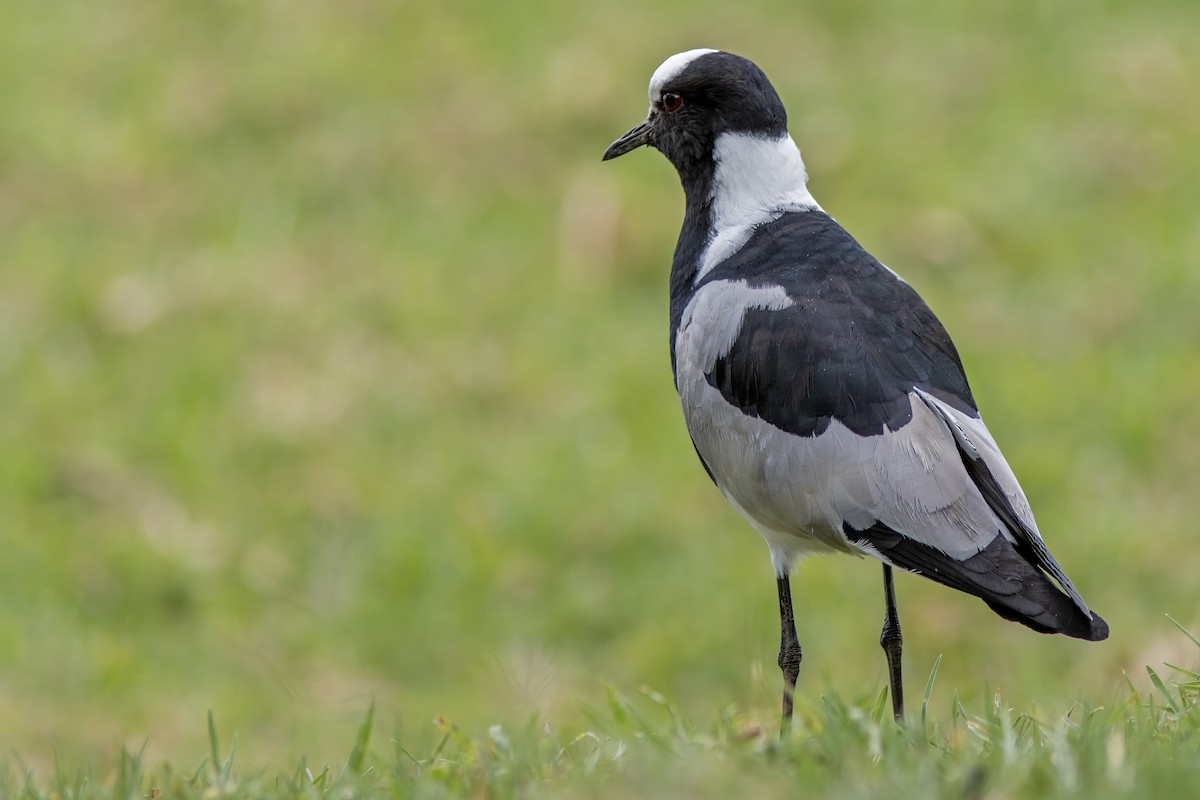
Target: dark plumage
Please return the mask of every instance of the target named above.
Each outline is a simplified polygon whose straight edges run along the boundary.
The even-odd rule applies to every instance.
[[[706,275],[702,283],[733,278],[782,286],[795,305],[780,311],[750,310],[730,353],[719,359],[708,380],[731,403],[789,433],[806,436],[822,433],[834,418],[862,436],[900,429],[911,419],[909,393],[917,386],[971,416],[979,416],[957,352],[943,326],[916,293],[878,262],[824,212],[813,210],[789,213],[759,227],[741,249]]]

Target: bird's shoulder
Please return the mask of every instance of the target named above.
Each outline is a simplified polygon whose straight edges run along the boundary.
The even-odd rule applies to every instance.
[[[758,228],[738,251],[712,269],[696,287],[696,293],[725,294],[732,302],[708,304],[727,314],[731,309],[740,319],[692,321],[725,330],[719,351],[705,368],[706,379],[733,405],[788,432],[806,436],[820,434],[834,418],[862,436],[900,428],[911,418],[910,393],[917,387],[974,416],[978,413],[958,353],[946,330],[915,290],[872,256],[829,215],[815,210],[788,213]],[[739,325],[733,336],[728,333],[730,323]]]

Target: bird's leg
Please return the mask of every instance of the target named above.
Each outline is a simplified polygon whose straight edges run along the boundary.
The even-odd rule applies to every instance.
[[[888,665],[894,717],[898,721],[903,720],[903,691],[901,661],[902,643],[902,634],[896,606],[892,567],[888,564],[883,564],[883,576],[885,600],[885,617],[880,637],[880,644],[886,655]]]
[[[782,712],[781,735],[786,734],[790,728],[793,710],[794,693],[802,655],[796,632],[792,606],[789,578],[785,575],[777,578],[777,582],[781,627],[781,644],[778,659],[778,664],[784,677],[784,687],[782,699]]]

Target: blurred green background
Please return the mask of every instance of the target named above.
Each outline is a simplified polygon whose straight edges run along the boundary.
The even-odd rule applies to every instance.
[[[665,284],[683,201],[671,166],[649,150],[602,166],[602,149],[645,114],[645,81],[666,55],[700,45],[729,49],[757,60],[785,98],[817,199],[873,252],[918,287],[955,336],[987,421],[1024,484],[1049,544],[1114,636],[1099,646],[1035,634],[996,618],[982,603],[905,575],[898,582],[910,690],[917,694],[937,654],[945,653],[937,693],[978,698],[999,687],[1008,701],[1064,711],[1076,697],[1102,702],[1144,664],[1191,658],[1164,613],[1195,626],[1200,415],[1200,56],[1200,5],[1191,0],[1093,3],[654,2],[373,2],[49,3],[9,0],[0,11],[0,742],[32,765],[99,757],[123,743],[184,764],[203,751],[205,710],[241,737],[241,764],[306,753],[315,761],[340,758],[368,704],[418,738],[436,714],[465,727],[537,717],[558,726],[580,725],[608,682],[627,692],[650,684],[700,722],[731,706],[774,709],[778,692],[776,599],[766,548],[711,487],[690,447],[669,380]],[[875,695],[886,678],[876,639],[882,610],[877,563],[843,558],[805,562],[793,582],[804,661],[801,694]]]

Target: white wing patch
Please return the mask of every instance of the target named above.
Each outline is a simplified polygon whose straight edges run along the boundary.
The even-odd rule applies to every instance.
[[[743,325],[745,314],[749,309],[781,310],[794,304],[783,288],[777,285],[751,288],[745,280],[723,280],[712,282],[696,292],[684,310],[677,335],[676,351],[686,348],[701,368],[702,373],[711,371],[719,358],[728,354]]]

